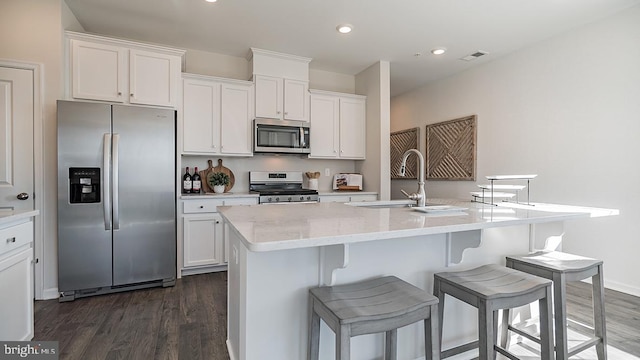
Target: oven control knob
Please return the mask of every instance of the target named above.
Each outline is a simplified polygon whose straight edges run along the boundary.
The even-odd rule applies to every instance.
[[[270,197],[266,200],[269,202],[273,201],[272,200],[272,198]]]
[[[288,198],[289,203],[292,199],[292,197],[288,197]]]
[[[311,199],[311,197],[309,196],[307,196],[307,200],[310,201]]]
[[[277,202],[279,202],[279,197],[276,197],[275,200]]]
[[[300,201],[304,201],[304,196],[301,196],[300,199]]]

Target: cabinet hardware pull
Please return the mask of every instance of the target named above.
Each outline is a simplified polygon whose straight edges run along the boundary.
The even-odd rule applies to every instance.
[[[201,205],[200,208],[203,209],[205,207]]]
[[[134,94],[132,93],[129,95],[132,97],[134,97]]]
[[[216,224],[219,224],[221,222],[218,220],[216,220]]]
[[[9,243],[15,243],[16,241],[16,237],[10,237],[12,238],[7,238],[6,242]]]
[[[120,96],[123,94],[120,92],[118,92],[117,95]]]

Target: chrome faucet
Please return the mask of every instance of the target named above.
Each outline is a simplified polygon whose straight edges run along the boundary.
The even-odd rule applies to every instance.
[[[426,203],[426,197],[424,177],[425,172],[424,168],[425,164],[423,155],[416,149],[409,149],[404,153],[402,158],[402,162],[399,175],[404,177],[406,172],[406,162],[410,154],[413,153],[417,155],[419,159],[418,189],[418,192],[416,193],[409,194],[403,190],[400,191],[408,198],[416,201],[418,207],[424,207]]]

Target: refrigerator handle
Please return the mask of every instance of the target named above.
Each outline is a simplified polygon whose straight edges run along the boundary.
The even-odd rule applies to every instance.
[[[103,206],[104,218],[105,230],[111,230],[111,209],[110,182],[110,164],[111,142],[111,134],[105,132],[103,139],[103,166],[102,177],[103,199]]]
[[[120,229],[119,216],[119,156],[119,134],[115,133],[113,135],[113,148],[112,152],[113,162],[113,178],[112,182],[113,186],[113,226],[114,230]]]

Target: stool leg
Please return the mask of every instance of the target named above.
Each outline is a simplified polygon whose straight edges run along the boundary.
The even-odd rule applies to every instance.
[[[434,295],[438,297],[439,301],[437,308],[438,314],[437,320],[438,334],[437,338],[438,342],[438,348],[439,356],[441,356],[440,352],[442,351],[442,346],[443,324],[443,320],[445,300],[445,295],[442,291],[440,286],[440,282],[436,279],[434,281]]]
[[[385,355],[384,360],[397,360],[397,330],[393,329],[385,332]]]
[[[309,323],[307,360],[318,360],[319,356],[320,318],[318,314],[314,310],[314,299],[311,295],[309,302],[309,314],[308,319]]]
[[[478,305],[479,343],[479,360],[492,360],[495,353],[494,346],[491,342],[495,339],[494,334],[493,315],[493,311],[490,310],[488,304],[483,300],[479,300]]]
[[[510,338],[509,334],[508,327],[510,323],[510,309],[505,309],[504,308],[503,313],[502,323],[500,331],[500,346],[503,348],[508,350],[508,349],[510,342]]]
[[[559,273],[553,273],[553,302],[555,313],[554,312],[555,326],[555,342],[556,360],[568,360],[567,322],[566,305],[565,301],[566,297],[566,280],[564,275]]]
[[[596,345],[597,356],[598,360],[606,360],[607,356],[606,345],[607,347],[606,334],[606,327],[604,301],[603,265],[599,265],[597,274],[592,277],[594,324],[595,336],[602,340]]]
[[[351,329],[349,325],[338,325],[336,331],[336,360],[350,360],[350,345]]]
[[[541,356],[541,360],[554,360],[553,353],[553,323],[552,318],[553,318],[551,301],[552,297],[550,286],[546,288],[546,295],[543,299],[539,299],[540,326]]]
[[[440,346],[438,318],[438,304],[430,306],[430,315],[429,319],[424,319],[425,333],[425,360],[440,360]]]

